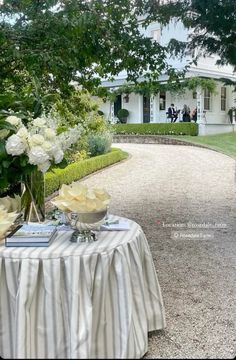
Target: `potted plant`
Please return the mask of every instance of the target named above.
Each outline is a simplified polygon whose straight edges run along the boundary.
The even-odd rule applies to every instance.
[[[117,116],[121,123],[127,123],[127,119],[129,115],[129,111],[126,109],[120,109],[117,114]]]

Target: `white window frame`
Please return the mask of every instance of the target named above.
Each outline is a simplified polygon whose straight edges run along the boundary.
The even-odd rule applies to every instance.
[[[157,29],[153,29],[151,32],[151,38],[155,41],[159,43],[160,43],[161,35],[161,29],[159,28]]]
[[[212,94],[208,89],[204,89],[204,111],[212,111]],[[206,101],[209,105],[210,106],[206,106]]]
[[[227,89],[224,85],[224,87],[221,87],[221,111],[225,112],[226,111],[227,99]],[[224,108],[222,108],[222,106],[224,103]],[[223,92],[222,94],[222,90],[224,90]]]

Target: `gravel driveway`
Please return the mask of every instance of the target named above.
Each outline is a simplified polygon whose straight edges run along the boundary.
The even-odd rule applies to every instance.
[[[114,144],[131,154],[131,158],[120,164],[113,166],[87,178],[83,182],[93,186],[104,186],[112,196],[111,213],[128,217],[139,223],[147,236],[162,290],[166,311],[167,326],[165,330],[149,334],[149,350],[145,358],[233,358],[236,353],[236,200],[235,160],[216,152],[196,147],[161,145],[125,144]]]

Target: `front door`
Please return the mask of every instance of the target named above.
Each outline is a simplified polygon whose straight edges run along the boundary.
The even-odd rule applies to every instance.
[[[149,123],[150,121],[150,97],[144,96],[143,97],[143,123]]]
[[[121,95],[118,95],[116,98],[115,102],[114,100],[114,116],[117,117],[118,112],[121,108]]]

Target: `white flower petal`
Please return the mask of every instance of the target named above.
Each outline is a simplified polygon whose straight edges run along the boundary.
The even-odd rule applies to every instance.
[[[38,146],[35,146],[31,148],[28,154],[29,159],[29,163],[35,165],[43,164],[45,162],[49,160],[49,156],[42,147]]]
[[[22,124],[22,123],[21,119],[15,116],[8,116],[6,119],[6,121],[10,123],[10,124],[14,126],[18,126]]]
[[[44,118],[37,118],[33,120],[33,125],[37,127],[44,127],[46,123],[46,119]]]
[[[23,154],[26,149],[26,145],[22,140],[20,137],[15,134],[13,134],[7,139],[6,146],[5,145],[7,153],[14,156]]]

